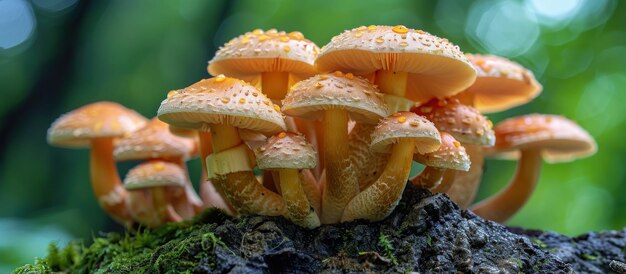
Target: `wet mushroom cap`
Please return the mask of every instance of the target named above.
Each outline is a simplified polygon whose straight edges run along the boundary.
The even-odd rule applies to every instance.
[[[505,58],[491,55],[466,54],[466,56],[476,68],[477,74],[476,82],[465,91],[474,94],[474,106],[482,112],[496,112],[504,110],[527,103],[539,95],[542,89],[542,87],[534,77],[533,73],[519,64]]]
[[[465,171],[469,170],[471,162],[469,156],[466,152],[465,149],[453,136],[446,132],[440,132],[441,140],[441,146],[435,152],[424,154],[416,154],[413,156],[413,160],[426,166],[429,166],[437,168],[448,169],[461,170]]]
[[[124,187],[128,190],[158,187],[165,187],[169,186],[178,187],[185,187],[186,178],[185,171],[179,166],[173,163],[155,160],[143,163],[135,167],[129,171],[124,180]]]
[[[319,47],[309,40],[304,38],[303,34],[296,31],[288,33],[272,29],[265,31],[258,29],[239,36],[231,40],[218,50],[215,56],[209,63],[208,70],[211,75],[217,75],[222,74],[250,81],[248,78],[263,72],[286,72],[298,75],[304,78],[316,73],[314,65],[314,61],[319,52]]]
[[[259,168],[264,169],[309,169],[314,168],[317,164],[317,156],[314,147],[305,140],[304,136],[293,133],[282,132],[267,139],[267,143],[255,150],[256,159]]]
[[[549,162],[565,162],[589,156],[593,154],[597,151],[597,146],[595,140],[582,128],[574,122],[564,117],[555,115],[533,114],[521,116],[507,119],[496,125],[494,129],[497,141],[491,152],[504,153],[512,151],[517,151],[530,148],[541,148],[543,159]]]
[[[458,99],[433,99],[423,104],[412,108],[411,111],[419,115],[423,115],[429,120],[433,122],[440,131],[444,131],[449,133],[457,140],[461,143],[488,146],[492,146],[495,142],[495,138],[492,127],[492,122],[474,108],[460,103]]]
[[[403,72],[409,72],[408,79],[406,98],[415,101],[423,101],[435,97],[449,96],[457,93],[472,85],[476,76],[476,71],[457,46],[451,43],[447,39],[438,37],[424,31],[407,28],[403,26],[362,26],[342,33],[332,38],[331,42],[323,47],[320,54],[316,60],[316,66],[320,72],[329,72],[340,70],[352,72],[358,75],[366,75],[379,70]]]
[[[63,115],[53,122],[47,133],[47,140],[49,144],[57,146],[74,148],[89,147],[92,138],[122,137],[146,124],[146,118],[132,110],[126,108],[116,103],[110,102],[97,102],[86,105]]]
[[[168,159],[172,158],[189,159],[197,153],[197,146],[194,140],[189,138],[179,137],[171,134],[167,124],[155,118],[153,118],[147,125],[123,138],[116,144],[114,151],[114,156],[118,161],[129,160],[147,159],[152,158],[164,158]]]
[[[336,72],[332,74],[325,74],[317,75],[297,83],[292,87],[283,101],[283,112],[288,115],[310,119],[322,119],[324,110],[343,109],[348,111],[351,119],[355,121],[370,124],[375,123],[382,117],[387,116],[387,109],[382,99],[382,95],[373,85],[363,78],[354,76],[350,73],[346,74],[340,72]]]
[[[241,80],[220,75],[214,78],[202,80],[184,89],[170,91],[167,97],[161,104],[158,111],[158,118],[162,121],[176,127],[209,131],[208,124],[222,124],[257,131],[266,134],[274,134],[285,130],[286,126],[280,108],[254,87]]]
[[[424,117],[411,112],[398,112],[381,120],[372,133],[372,137],[371,148],[375,151],[385,153],[390,152],[392,145],[403,139],[412,139],[416,141],[415,144],[416,153],[430,153],[436,151],[441,144],[440,134],[433,123],[429,121]]]

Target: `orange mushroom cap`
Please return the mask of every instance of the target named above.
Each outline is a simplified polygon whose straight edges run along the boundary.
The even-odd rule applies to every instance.
[[[414,154],[413,160],[426,166],[444,169],[450,169],[467,171],[470,167],[470,159],[463,146],[450,134],[446,132],[440,132],[441,140],[441,146],[434,152],[423,154]]]
[[[402,139],[411,139],[415,140],[415,153],[430,153],[435,151],[440,147],[441,143],[440,135],[434,124],[423,117],[411,112],[398,112],[381,120],[372,133],[372,137],[371,148],[375,151],[383,153],[390,152],[393,144],[397,143]]]
[[[193,139],[176,136],[170,133],[168,125],[154,117],[147,125],[122,139],[117,143],[114,152],[114,156],[118,161],[157,158],[164,158],[169,159],[174,158],[187,159],[197,155],[197,144]]]

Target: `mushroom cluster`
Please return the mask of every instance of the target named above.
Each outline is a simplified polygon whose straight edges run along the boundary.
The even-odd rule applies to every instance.
[[[479,186],[485,157],[493,156],[517,160],[519,167],[511,183],[499,193],[471,207],[480,216],[503,223],[520,209],[531,194],[538,179],[542,157],[551,162],[566,161],[593,154],[597,148],[593,138],[575,123],[561,116],[534,114],[508,119],[495,126],[483,113],[501,111],[526,103],[538,95],[542,88],[531,72],[518,64],[501,57],[466,54],[448,40],[423,31],[400,26],[362,26],[339,34],[321,49],[300,33],[258,29],[235,38],[220,48],[207,67],[213,77],[168,93],[151,121],[115,103],[101,102],[88,105],[64,115],[54,122],[48,132],[49,144],[70,147],[90,147],[92,187],[103,209],[116,220],[128,226],[138,223],[150,227],[191,218],[204,208],[217,207],[232,215],[251,214],[282,216],[305,228],[360,219],[378,221],[388,216],[398,203],[409,179],[412,186],[446,193],[463,208],[469,207]],[[193,189],[185,161],[200,156],[203,170],[200,195]],[[116,161],[139,160],[146,161],[129,171],[122,183],[117,171]],[[414,178],[409,178],[413,160],[426,167]]]

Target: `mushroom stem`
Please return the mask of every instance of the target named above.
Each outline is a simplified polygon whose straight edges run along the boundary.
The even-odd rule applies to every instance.
[[[465,92],[458,93],[458,94],[452,97],[458,99],[460,103],[466,105],[470,106],[475,107],[475,103],[474,105],[475,99],[475,94],[470,92],[465,91]]]
[[[127,199],[128,193],[122,185],[113,156],[114,143],[112,138],[95,138],[91,140],[90,163],[90,171],[92,187],[101,207],[116,221],[128,227],[134,222],[127,208],[125,200]]]
[[[182,221],[182,217],[176,213],[171,204],[169,203],[165,187],[155,187],[151,189],[152,193],[152,202],[155,210],[160,220],[164,222],[175,222]]]
[[[296,224],[308,228],[314,228],[320,226],[320,221],[311,206],[303,189],[301,178],[297,169],[278,169],[278,173],[280,177],[280,187],[287,211],[286,217]]]
[[[379,88],[383,93],[394,96],[385,96],[385,100],[389,108],[390,113],[395,113],[399,111],[407,111],[411,106],[407,106],[402,104],[397,100],[389,99],[395,96],[400,97],[404,97],[406,90],[407,86],[408,72],[397,72],[385,70],[380,70],[376,72],[374,82]]]
[[[262,215],[273,216],[283,215],[285,209],[283,199],[277,194],[269,190],[259,183],[251,170],[247,171],[240,171],[223,174],[219,174],[212,180],[217,190],[222,190],[227,201],[240,213],[253,213]],[[232,126],[211,124],[210,131],[213,141],[213,149],[216,154],[239,145],[243,142],[239,136],[237,128]],[[230,158],[228,161],[236,162],[249,161],[248,157],[241,157],[237,158]]]
[[[389,154],[377,153],[370,149],[371,135],[376,126],[363,123],[357,123],[350,133],[349,136],[349,155],[351,163],[354,167],[359,185],[359,189],[362,190],[371,185],[380,175],[384,169]]]
[[[261,75],[261,85],[260,89],[271,99],[276,100],[282,100],[285,96],[288,90],[289,86],[289,73],[285,72],[263,72]]]
[[[431,190],[432,193],[441,193],[446,192],[452,187],[456,177],[457,173],[455,170],[445,170],[443,173],[442,179],[440,184]]]
[[[469,206],[474,200],[479,187],[483,171],[484,161],[482,147],[478,145],[463,144],[470,158],[471,164],[470,168],[466,173],[465,171],[449,170],[444,173],[444,181],[448,181],[448,177],[453,176],[448,183],[452,184],[446,192],[454,202],[458,204],[460,208],[464,209],[469,207]]]
[[[295,121],[298,132],[301,132],[305,137],[307,141],[313,145],[316,149],[316,151],[323,152],[324,150],[323,130],[319,121],[315,121],[292,117]],[[312,171],[312,173],[318,182],[320,180],[322,171],[325,166],[325,162],[323,153],[317,153],[318,163]]]
[[[300,173],[301,179],[303,184],[302,185],[304,191],[309,201],[309,202],[316,212],[321,212],[321,191],[318,184],[316,179],[313,174],[310,170],[302,170]]]
[[[524,205],[531,195],[534,190],[539,177],[541,166],[541,149],[530,149],[522,150],[515,175],[507,187],[492,197],[480,202],[471,208],[475,213],[483,218],[501,223],[505,222],[517,212]]]
[[[390,214],[398,203],[405,187],[410,172],[415,144],[415,140],[400,140],[398,143],[393,145],[391,155],[387,164],[382,174],[375,182],[352,199],[346,208],[342,218],[342,222],[351,221],[357,219],[366,219],[372,221],[378,221],[383,219]]]
[[[417,188],[432,189],[437,187],[441,184],[443,175],[446,169],[439,168],[435,167],[427,166],[417,177],[412,180],[412,184]]]
[[[185,180],[184,192],[179,198],[175,199],[174,206],[177,211],[186,219],[190,219],[192,217],[197,213],[202,212],[204,204],[194,189],[193,185],[192,185],[187,166],[184,160],[179,158],[180,159],[173,159],[172,162],[176,164],[185,171],[186,181]]]
[[[206,158],[213,153],[213,138],[211,133],[206,131],[197,131],[199,143],[200,154],[200,158],[202,166],[203,174],[204,179],[204,174],[207,174],[206,166]],[[225,196],[223,191],[211,181],[203,179],[201,188],[201,196],[206,199],[213,196],[209,191],[213,189],[223,198],[226,208],[224,208],[225,211],[233,215],[236,215],[236,212],[232,205],[227,201],[225,200]],[[211,203],[215,200],[212,199],[204,201],[206,207],[206,203]],[[210,184],[213,186],[204,186],[204,184]]]
[[[340,221],[345,207],[350,201],[359,191],[358,182],[350,164],[348,156],[348,112],[344,110],[336,109],[334,110],[325,110],[323,123],[324,131],[324,156],[326,163],[326,183],[322,197],[322,223],[336,223]]]

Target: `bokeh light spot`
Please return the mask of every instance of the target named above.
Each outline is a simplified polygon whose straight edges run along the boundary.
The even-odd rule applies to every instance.
[[[0,48],[7,49],[20,45],[29,39],[33,33],[35,28],[35,18],[29,3],[22,0],[5,0],[0,2]]]

